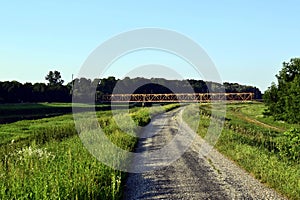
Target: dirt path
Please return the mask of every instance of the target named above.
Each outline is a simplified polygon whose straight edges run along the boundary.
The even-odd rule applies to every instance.
[[[199,152],[201,146],[207,146],[200,137],[195,137],[193,143],[183,155],[174,162],[167,166],[162,163],[156,162],[161,158],[153,156],[148,158],[148,162],[144,162],[145,167],[156,165],[159,169],[141,173],[129,173],[127,180],[124,195],[124,199],[209,199],[284,199],[271,189],[267,188],[226,158],[213,149],[207,156],[202,156]],[[151,121],[152,127],[150,128],[152,137],[141,139],[135,152],[153,151],[162,148],[172,140],[177,133],[179,123],[183,128],[186,137],[191,137],[192,132],[180,118],[181,109],[162,114]],[[172,151],[180,151],[181,144],[177,144]],[[139,165],[137,160],[133,160],[132,166],[135,167]]]
[[[257,125],[262,127],[270,129],[281,132],[286,130],[284,130],[284,129],[273,126],[267,124],[252,118],[247,117],[240,113],[238,112],[241,112],[240,109],[237,110],[233,113],[238,117],[245,120],[246,121]]]
[[[258,125],[262,127],[272,129],[276,131],[279,131],[280,132],[285,130],[283,129],[269,125],[259,121],[255,119],[252,119],[248,117],[246,117],[240,114],[238,114],[239,117],[247,121],[248,122]]]

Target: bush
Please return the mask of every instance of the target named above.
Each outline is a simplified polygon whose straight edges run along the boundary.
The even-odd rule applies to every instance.
[[[131,114],[132,119],[134,120],[136,124],[140,126],[144,126],[150,123],[151,119],[149,111],[149,109],[145,108],[144,108],[140,109],[140,110],[136,112]]]
[[[276,145],[279,151],[279,155],[283,158],[287,158],[287,159],[296,161],[299,160],[300,156],[300,130],[299,130],[295,128],[292,128],[288,131],[284,132],[282,136],[278,138]]]

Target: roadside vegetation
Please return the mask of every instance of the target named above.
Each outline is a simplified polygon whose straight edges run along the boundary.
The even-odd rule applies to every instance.
[[[262,182],[272,187],[284,195],[292,199],[300,199],[300,156],[300,124],[291,124],[281,121],[275,121],[273,116],[265,116],[263,113],[267,107],[262,103],[252,103],[244,104],[233,103],[227,105],[227,110],[224,127],[219,139],[215,147],[219,151],[245,169],[251,174]],[[186,108],[183,115],[184,119],[190,126],[194,127],[199,121],[198,131],[199,135],[204,138],[207,132],[210,122],[211,117],[219,117],[217,116],[211,116],[211,104],[193,104]],[[195,113],[200,110],[200,120]]]
[[[83,145],[76,131],[73,120],[73,116],[69,114],[56,117],[34,120],[24,120],[9,124],[0,125],[0,199],[120,199],[122,196],[122,189],[126,174],[122,172],[115,170],[101,163],[88,152]],[[138,138],[122,131],[113,119],[111,111],[99,111],[97,114],[98,121],[108,138],[114,143],[123,149],[129,151],[133,151]],[[148,108],[134,108],[126,115],[130,115],[136,124],[141,125],[145,125],[150,122],[151,116],[178,107],[178,103],[173,105],[160,106],[154,109]],[[134,126],[129,126],[127,131],[136,131]]]

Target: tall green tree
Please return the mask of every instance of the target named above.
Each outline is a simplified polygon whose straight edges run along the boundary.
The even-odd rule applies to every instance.
[[[49,71],[49,72],[45,78],[49,83],[48,84],[49,86],[62,85],[64,83],[64,79],[63,81],[60,73],[61,72],[55,71]]]
[[[278,81],[277,86],[274,82],[265,93],[264,98],[265,102],[268,107],[267,113],[274,116],[277,120],[283,120],[294,123],[300,123],[300,58],[293,58],[288,62],[284,62],[282,70],[276,76]]]

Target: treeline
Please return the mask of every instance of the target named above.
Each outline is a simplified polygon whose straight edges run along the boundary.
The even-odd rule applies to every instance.
[[[56,71],[50,71],[45,78],[46,81],[48,81],[48,84],[42,83],[37,83],[33,84],[31,83],[27,83],[23,84],[16,81],[10,81],[0,82],[0,103],[11,103],[34,102],[71,102],[72,97],[70,92],[72,87],[71,88],[71,84],[63,85],[64,81],[62,79],[60,72]]]
[[[16,81],[6,81],[4,82],[0,82],[0,103],[11,103],[34,102],[71,102],[72,98],[70,92],[71,88],[70,85],[48,85],[44,83],[37,83],[33,84],[31,83],[27,83],[23,84]]]
[[[69,83],[63,85],[64,81],[63,81],[59,72],[57,71],[50,71],[45,78],[48,83],[34,83],[36,84],[28,83],[23,84],[16,81],[10,81],[0,82],[0,103],[10,103],[33,102],[72,102],[72,95],[76,96],[76,99],[84,99],[89,96],[94,98],[96,90],[97,98],[104,94],[121,93],[151,93],[155,94],[164,93],[181,93],[194,92],[198,93],[219,92],[223,92],[224,90],[227,92],[251,92],[255,94],[255,99],[261,99],[262,97],[261,91],[258,88],[250,86],[240,85],[236,83],[226,83],[222,84],[213,82],[206,82],[202,80],[195,80],[191,79],[187,80],[168,80],[161,78],[153,78],[149,79],[143,78],[131,78],[127,77],[121,80],[111,76],[107,78],[90,80],[85,78],[76,79]]]
[[[265,93],[264,98],[265,103],[268,107],[266,114],[272,115],[277,120],[283,120],[292,123],[300,123],[300,58],[293,58],[288,62],[284,62],[282,70],[276,76],[278,81],[277,84],[273,83],[272,84]]]
[[[185,80],[169,80],[161,78],[154,78],[148,79],[139,77],[131,79],[132,78],[126,77],[121,80],[114,77],[107,77],[109,78],[91,80],[83,78],[74,80],[74,94],[78,99],[85,98],[89,95],[94,95],[95,92],[93,92],[90,90],[96,91],[97,97],[101,99],[101,95],[106,94],[113,94],[111,93],[120,94],[129,94],[133,93],[138,94],[151,94],[174,93],[192,93],[225,92],[223,91],[235,93],[240,92],[249,92],[254,93],[254,99],[262,99],[262,95],[261,91],[257,88],[252,86],[241,85],[237,83],[227,83],[222,84],[213,82],[206,82],[202,80],[195,80],[191,79]]]

